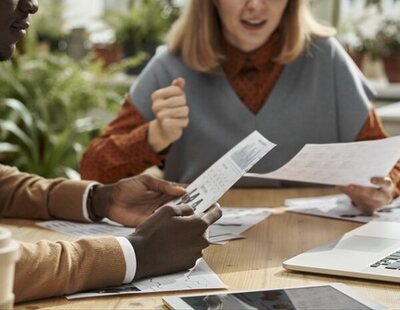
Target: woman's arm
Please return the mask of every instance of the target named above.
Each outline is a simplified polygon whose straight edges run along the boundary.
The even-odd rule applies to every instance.
[[[116,119],[110,123],[106,130],[102,135],[91,142],[81,161],[80,171],[82,179],[86,179],[95,180],[107,184],[115,182],[123,178],[141,173],[147,168],[154,165],[160,165],[163,159],[163,155],[158,154],[153,151],[148,143],[147,138],[149,123],[134,106],[127,95],[124,103]]]

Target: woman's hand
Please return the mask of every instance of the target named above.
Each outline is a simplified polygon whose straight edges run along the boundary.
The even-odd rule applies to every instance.
[[[395,188],[394,184],[389,177],[381,178],[383,177],[371,177],[371,183],[379,187],[377,188],[356,185],[342,186],[338,186],[338,189],[349,196],[352,200],[353,204],[360,209],[363,213],[367,215],[371,215],[377,210],[383,207],[392,202],[394,194]]]
[[[152,108],[155,115],[156,119],[150,122],[148,133],[148,143],[155,152],[159,152],[165,149],[174,142],[178,140],[182,135],[183,129],[187,127],[189,122],[189,109],[187,105],[186,97],[184,92],[185,80],[182,78],[178,78],[172,82],[171,86],[155,91],[152,95],[153,104]]]

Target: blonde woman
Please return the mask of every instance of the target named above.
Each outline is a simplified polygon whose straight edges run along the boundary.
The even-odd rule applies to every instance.
[[[373,98],[373,91],[364,77],[334,38],[334,30],[317,23],[310,13],[307,0],[189,0],[184,12],[169,33],[167,50],[155,56],[132,87],[117,119],[111,123],[105,133],[91,144],[82,161],[81,172],[83,177],[108,182],[139,173],[151,165],[164,163],[165,179],[189,184],[211,164],[255,128],[278,146],[251,171],[267,172],[282,166],[306,143],[328,143],[375,139],[387,137],[370,102]],[[400,169],[396,166],[389,177],[380,176],[371,181],[380,188],[350,186],[342,188],[367,214],[387,204],[396,196]],[[238,186],[285,186],[289,183],[258,181],[255,183],[239,183]]]

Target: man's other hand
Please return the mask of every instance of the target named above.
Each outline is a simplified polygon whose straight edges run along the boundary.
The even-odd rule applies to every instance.
[[[188,269],[194,266],[197,259],[202,256],[202,250],[210,244],[204,235],[208,227],[223,215],[218,203],[202,215],[195,215],[192,208],[186,205],[177,207],[164,206],[157,210],[146,222],[139,226],[133,234],[127,237],[135,249],[137,264],[136,279],[176,272]]]

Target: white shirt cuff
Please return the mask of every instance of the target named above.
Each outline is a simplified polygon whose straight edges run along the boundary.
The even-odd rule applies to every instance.
[[[82,202],[82,207],[83,215],[84,219],[88,221],[89,222],[93,222],[90,218],[89,216],[87,202],[88,195],[91,188],[95,185],[99,185],[101,183],[96,182],[92,182],[87,186],[83,195]]]
[[[126,284],[132,282],[135,276],[137,267],[136,255],[134,249],[132,245],[128,240],[127,238],[123,237],[116,237],[117,241],[119,242],[123,252],[125,260],[126,266],[126,270],[125,277],[123,283]]]

